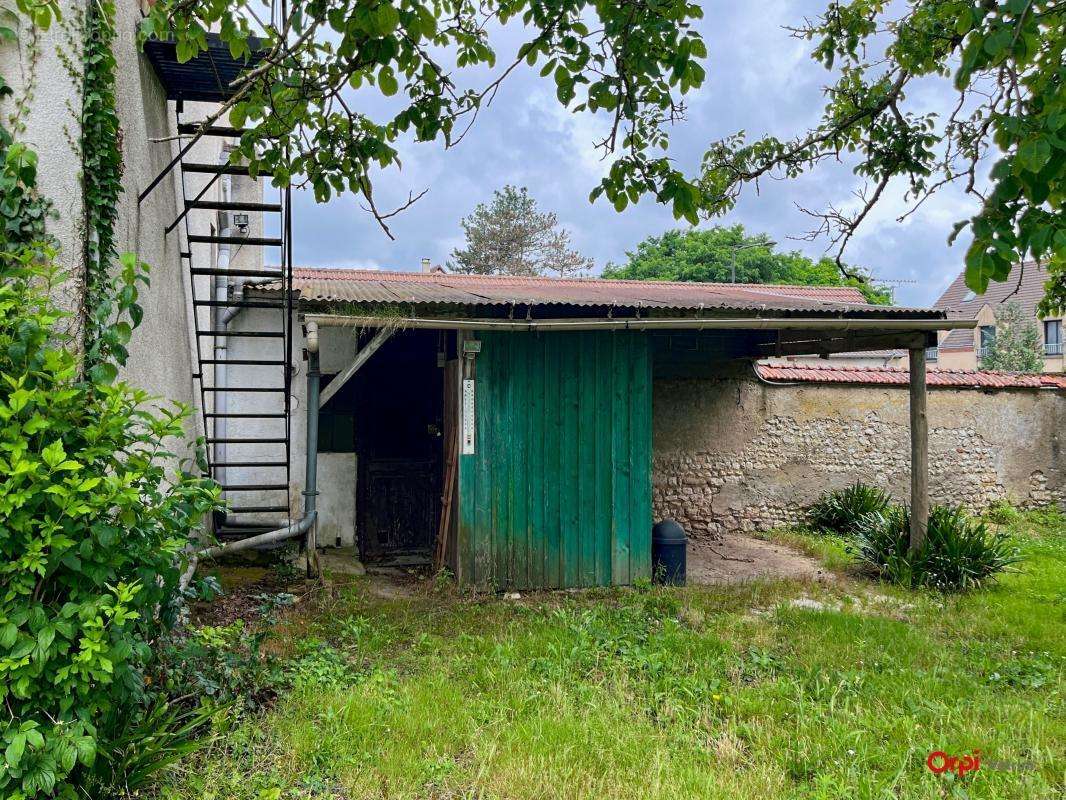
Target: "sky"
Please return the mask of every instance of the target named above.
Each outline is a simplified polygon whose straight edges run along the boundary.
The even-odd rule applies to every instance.
[[[609,167],[593,146],[607,119],[565,111],[556,101],[552,78],[541,79],[536,68],[512,72],[491,106],[482,110],[475,127],[458,146],[446,151],[440,143],[400,143],[402,167],[377,174],[375,196],[381,209],[402,203],[411,192],[429,191],[420,201],[389,222],[396,241],[390,240],[350,194],[319,206],[308,193],[300,193],[294,201],[294,259],[298,266],[367,268],[418,271],[422,257],[445,265],[452,250],[464,243],[459,220],[506,183],[526,187],[542,209],[556,212],[577,250],[594,259],[596,273],[609,262],[621,263],[642,239],[687,224],[675,221],[670,210],[648,198],[619,214],[604,199],[591,204],[587,197]],[[687,174],[695,174],[708,143],[743,129],[751,139],[769,133],[784,139],[800,133],[818,120],[830,74],[809,57],[810,43],[792,38],[786,28],[823,11],[826,0],[762,0],[753,3],[704,2],[705,17],[697,24],[708,46],[707,79],[699,91],[686,95],[686,118],[670,129],[670,155]],[[892,281],[898,305],[930,305],[961,269],[967,240],[946,244],[953,223],[974,213],[974,202],[953,188],[943,192],[902,223],[895,220],[906,207],[901,187],[891,187],[880,207],[870,214],[844,256],[848,262],[864,266],[877,278]],[[700,227],[742,223],[749,233],[765,233],[779,243],[779,249],[798,250],[816,259],[830,246],[829,240],[799,241],[812,222],[796,205],[822,210],[830,204],[847,207],[862,184],[846,163],[829,163],[796,180],[763,182],[757,195],[751,187],[730,215],[701,223]],[[928,82],[911,88],[910,99],[926,109],[948,110],[953,95],[947,82]],[[524,38],[522,29],[502,31],[496,42],[501,65]],[[358,98],[375,117],[388,108],[384,99],[364,93]]]

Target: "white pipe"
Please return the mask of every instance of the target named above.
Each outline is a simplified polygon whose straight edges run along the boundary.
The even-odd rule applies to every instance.
[[[587,319],[516,320],[405,318],[316,314],[307,314],[305,319],[321,326],[350,327],[382,327],[469,330],[550,330],[554,331],[613,330],[736,330],[748,329],[769,330],[858,331],[929,331],[974,328],[977,320],[918,319],[784,318],[707,318]]]

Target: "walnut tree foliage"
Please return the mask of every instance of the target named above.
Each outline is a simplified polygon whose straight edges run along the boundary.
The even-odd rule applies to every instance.
[[[995,310],[995,335],[981,359],[981,369],[1013,372],[1038,373],[1043,370],[1044,362],[1043,348],[1037,324],[1032,316],[1027,316],[1018,301],[1009,301]]]
[[[560,228],[555,214],[538,210],[536,200],[530,196],[527,189],[508,185],[494,192],[492,203],[480,203],[471,215],[460,220],[466,239],[466,247],[454,249],[449,267],[454,271],[463,273],[571,277],[587,274],[593,265],[593,261],[570,248],[570,233]]]
[[[700,192],[665,156],[668,126],[683,115],[681,96],[703,83],[706,46],[689,24],[703,13],[698,5],[680,0],[617,2],[606,0],[396,0],[318,0],[290,3],[285,17],[260,0],[158,0],[143,24],[142,36],[174,37],[179,59],[186,60],[207,48],[207,30],[217,31],[235,56],[244,56],[260,44],[259,57],[233,85],[233,97],[220,111],[246,130],[236,156],[248,159],[254,171],[272,171],[275,183],[310,187],[320,202],[346,190],[357,194],[383,226],[396,210],[379,209],[373,191],[375,171],[397,164],[396,141],[402,136],[454,146],[490,103],[504,80],[517,68],[534,68],[554,83],[559,104],[572,111],[603,114],[611,124],[599,146],[612,163],[608,174],[591,195],[603,195],[620,210],[647,193],[672,206],[675,215],[696,222]],[[391,113],[372,116],[359,101],[360,89],[396,98]],[[528,34],[516,52],[498,54],[493,40],[504,27],[519,28]],[[473,82],[488,69],[493,75],[480,85]]]
[[[885,0],[830,2],[824,14],[793,31],[797,37],[814,41],[813,58],[834,74],[822,117],[814,127],[788,140],[770,136],[752,142],[741,132],[714,143],[705,155],[701,182],[704,212],[722,214],[733,208],[744,186],[770,177],[795,177],[827,161],[848,158],[864,184],[853,207],[809,212],[819,221],[815,234],[829,234],[841,251],[894,179],[906,183],[909,206],[901,220],[947,184],[959,184],[981,203],[976,215],[957,224],[951,238],[968,228],[974,239],[965,256],[967,285],[980,294],[991,280],[1006,281],[1014,264],[1031,259],[1047,261],[1052,276],[1044,303],[1045,311],[1066,307],[1066,217],[1063,213],[1066,164],[1066,65],[1066,3],[1047,0],[913,0],[891,4]],[[951,105],[937,114],[923,107],[919,85],[929,81],[951,82],[955,93]]]

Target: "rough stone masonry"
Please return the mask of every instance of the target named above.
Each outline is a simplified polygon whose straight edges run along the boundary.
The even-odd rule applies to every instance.
[[[733,372],[718,378],[655,380],[653,404],[653,508],[655,519],[674,518],[694,537],[715,537],[723,532],[764,530],[801,521],[807,508],[824,492],[859,480],[886,488],[901,502],[909,497],[908,395],[906,386],[833,385],[817,384],[773,385]],[[929,388],[930,498],[934,504],[960,504],[976,512],[1003,498],[1025,508],[1066,503],[1060,435],[1066,415],[1063,392],[1044,389],[981,390]]]

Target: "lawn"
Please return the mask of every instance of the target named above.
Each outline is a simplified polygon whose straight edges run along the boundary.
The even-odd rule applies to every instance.
[[[516,598],[464,596],[442,582],[428,581],[410,597],[382,597],[368,579],[337,576],[333,590],[312,592],[283,616],[271,645],[284,660],[285,686],[267,708],[235,712],[211,744],[172,771],[160,793],[174,798],[597,798],[1062,798],[1066,787],[1063,669],[1066,652],[1066,520],[1033,514],[1011,527],[1026,560],[992,589],[958,596],[903,591],[852,575],[839,542],[786,531],[778,536],[822,558],[841,578],[830,584],[772,581],[729,587],[650,588],[538,594]],[[961,757],[979,753],[980,768],[963,776],[932,773],[925,761],[934,750]]]

